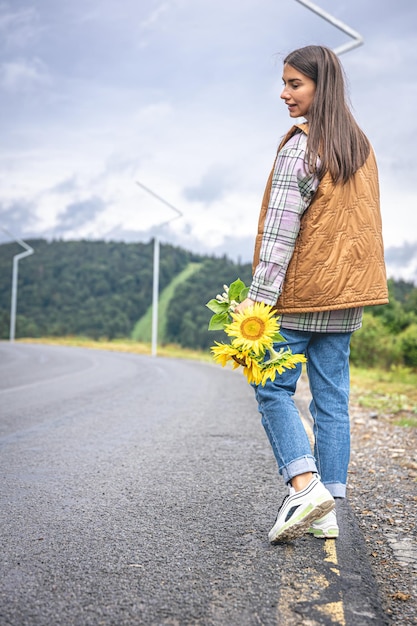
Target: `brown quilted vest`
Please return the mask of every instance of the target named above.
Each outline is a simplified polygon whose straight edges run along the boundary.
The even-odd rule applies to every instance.
[[[383,247],[379,198],[378,171],[372,149],[368,159],[347,183],[335,185],[328,173],[323,177],[310,205],[303,215],[293,255],[288,267],[281,294],[276,305],[279,313],[295,313],[333,310],[388,303],[388,295]],[[254,257],[254,268],[258,265],[264,225],[272,184],[273,170],[271,171],[264,194],[258,226]],[[278,152],[299,128],[307,134],[308,124],[300,124],[291,128],[279,146]]]

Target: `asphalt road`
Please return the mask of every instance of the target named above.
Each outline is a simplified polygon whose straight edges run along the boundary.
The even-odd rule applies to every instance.
[[[336,542],[306,537],[282,546],[270,546],[266,537],[285,491],[276,475],[275,463],[261,427],[252,391],[241,375],[204,363],[98,351],[2,342],[0,346],[1,561],[0,580],[0,626],[227,625],[264,625],[331,624],[352,625],[385,624],[359,532],[348,505],[338,506],[342,537]]]

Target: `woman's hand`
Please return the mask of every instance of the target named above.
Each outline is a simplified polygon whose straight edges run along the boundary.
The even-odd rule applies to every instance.
[[[243,313],[245,309],[255,304],[255,301],[250,298],[247,298],[241,302],[234,310],[234,313]]]

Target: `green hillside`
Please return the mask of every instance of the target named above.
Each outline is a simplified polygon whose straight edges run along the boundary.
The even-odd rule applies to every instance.
[[[58,337],[81,336],[97,339],[134,338],[138,341],[151,341],[152,290],[153,280],[153,244],[94,241],[48,241],[39,239],[27,241],[36,252],[31,257],[22,260],[19,265],[16,338]],[[202,256],[168,245],[160,245],[159,285],[160,289],[158,343],[171,343],[199,349],[207,347],[216,335],[206,331],[211,313],[204,304],[222,289],[223,283],[229,283],[239,276],[246,282],[250,281],[250,265],[237,265],[225,257],[217,258]],[[9,335],[12,264],[13,256],[22,250],[16,243],[0,244],[0,339],[7,339]]]
[[[161,343],[167,343],[166,332],[166,321],[169,304],[174,297],[176,288],[182,283],[190,278],[201,267],[201,263],[190,263],[187,267],[171,281],[171,282],[160,294],[158,302],[158,341]],[[148,309],[145,314],[135,325],[132,334],[132,339],[147,343],[151,342],[152,336],[152,304]]]
[[[130,337],[134,324],[145,314],[152,297],[152,287],[153,243],[127,243],[96,241],[57,241],[33,240],[28,242],[36,252],[30,257],[22,260],[19,265],[16,337],[25,337],[83,335],[94,338]],[[16,243],[0,245],[0,338],[7,338],[9,330],[12,264],[13,255],[22,250]],[[201,258],[179,248],[166,245],[161,247],[159,283],[162,290],[193,261],[197,261]]]

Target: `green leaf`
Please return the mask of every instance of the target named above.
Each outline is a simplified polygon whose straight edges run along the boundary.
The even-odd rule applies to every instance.
[[[223,330],[225,325],[229,322],[229,316],[227,312],[222,313],[216,314],[212,316],[209,323],[208,330]]]
[[[229,301],[233,300],[237,301],[241,292],[246,286],[244,282],[239,279],[237,279],[237,280],[230,284],[229,291]]]
[[[242,289],[238,297],[238,302],[243,302],[248,296],[249,291],[249,287],[244,287],[246,288]]]
[[[273,338],[273,342],[275,343],[280,342],[285,342],[286,340],[280,333],[276,333]]]
[[[230,305],[226,302],[220,302],[216,299],[211,299],[206,305],[207,309],[208,308],[215,313],[221,313],[227,311]]]

